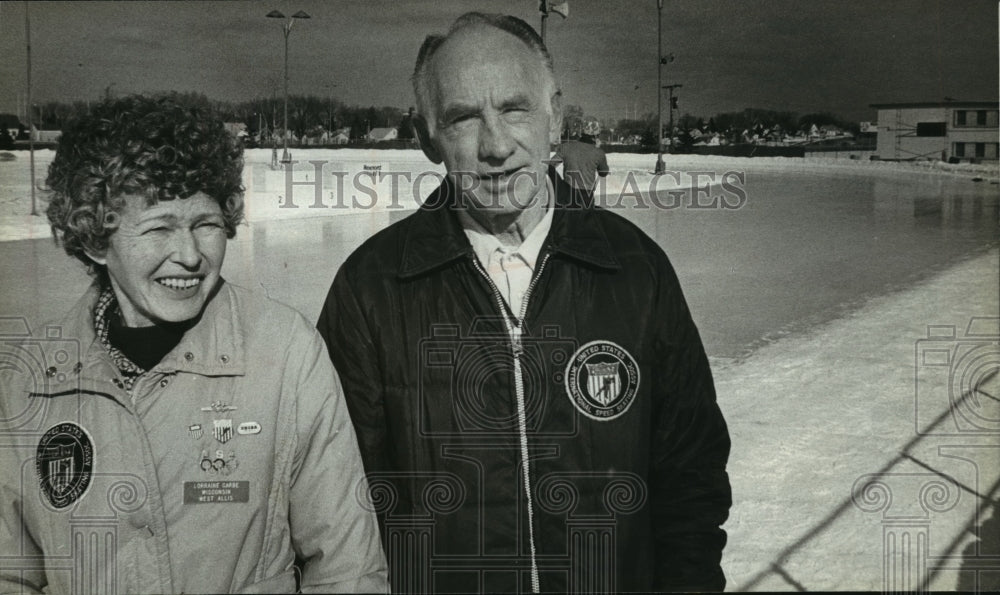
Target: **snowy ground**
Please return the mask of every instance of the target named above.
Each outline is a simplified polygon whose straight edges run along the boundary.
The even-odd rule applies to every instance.
[[[1000,292],[996,186],[997,167],[811,159],[666,156],[668,175],[657,180],[658,191],[689,187],[698,171],[719,179],[727,172],[749,172],[749,206],[739,212],[679,210],[652,218],[637,210],[624,213],[668,250],[713,358],[719,400],[731,428],[733,447],[730,468],[735,503],[727,528],[731,537],[723,559],[731,590],[844,590],[983,589],[1000,587],[1000,548],[996,500],[1000,497],[1000,379],[994,374],[1000,367]],[[365,237],[409,213],[440,172],[417,151],[292,150],[296,164],[291,204],[287,201],[286,173],[269,168],[270,150],[247,152],[247,225],[230,245],[225,274],[242,285],[256,285],[313,318],[338,264]],[[80,269],[52,245],[44,217],[31,217],[26,153],[17,153],[14,161],[0,161],[0,315],[21,314],[34,323],[64,311],[89,282]],[[637,191],[648,198],[655,155],[611,155],[604,196],[611,199]],[[868,195],[819,209],[809,203],[825,185],[841,177],[859,179]],[[776,205],[774,178],[794,174],[802,211],[789,200]],[[42,180],[52,152],[37,154],[38,180]],[[746,354],[735,349],[756,335],[760,340]],[[313,160],[321,163],[319,194]],[[424,171],[422,186],[413,182]]]

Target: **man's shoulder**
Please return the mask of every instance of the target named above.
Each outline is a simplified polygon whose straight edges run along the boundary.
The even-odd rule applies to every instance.
[[[346,272],[351,275],[355,275],[370,271],[378,271],[380,275],[398,272],[406,237],[414,224],[427,215],[422,208],[417,211],[377,232],[368,238],[348,256],[341,268],[341,272]]]
[[[557,149],[572,153],[578,153],[590,155],[604,155],[604,151],[595,145],[576,140],[570,140],[572,141],[567,141],[558,146]]]
[[[663,249],[644,231],[637,225],[617,212],[600,206],[594,206],[590,208],[591,215],[604,231],[609,243],[617,256],[627,256],[657,259],[666,259],[666,255]]]

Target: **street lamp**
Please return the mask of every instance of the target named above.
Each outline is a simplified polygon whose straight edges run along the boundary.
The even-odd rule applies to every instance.
[[[26,86],[26,97],[29,141],[29,149],[31,196],[31,209],[30,213],[33,217],[38,215],[36,204],[35,183],[34,135],[33,124],[32,88],[31,67],[31,61],[30,20],[28,6],[28,2],[24,2],[25,14],[26,58],[27,81]]]
[[[327,115],[327,128],[328,136],[332,139],[333,125],[333,113],[332,100],[333,90],[338,87],[338,84],[327,84],[323,86],[326,88],[328,96]]]
[[[658,18],[658,40],[657,63],[658,72],[657,95],[657,128],[656,135],[657,151],[658,155],[654,170],[654,174],[663,174],[665,170],[665,165],[662,156],[662,68],[663,61],[662,56],[662,18],[663,0],[657,0]]]
[[[668,127],[670,152],[673,153],[673,140],[674,118],[673,120],[675,98],[673,94],[673,90],[684,86],[681,84],[662,85],[662,89],[668,89],[668,104],[669,122]],[[671,54],[671,60],[673,59]]]
[[[282,163],[289,163],[291,160],[288,150],[288,95],[289,73],[288,67],[289,35],[295,19],[307,19],[312,17],[303,11],[299,11],[292,15],[283,26],[283,30],[285,46],[284,63],[284,118],[283,125],[284,129],[283,134],[284,137]],[[281,12],[277,10],[273,10],[266,15],[267,18],[273,18],[286,19],[285,15]]]

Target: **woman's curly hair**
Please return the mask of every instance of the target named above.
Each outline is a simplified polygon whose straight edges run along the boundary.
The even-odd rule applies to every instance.
[[[94,272],[94,265],[85,252],[103,253],[118,223],[125,195],[145,196],[148,206],[162,200],[185,199],[200,191],[217,202],[223,212],[227,237],[232,239],[243,216],[243,148],[208,108],[183,102],[171,96],[153,97],[135,95],[104,101],[68,125],[59,139],[56,155],[49,168],[47,183],[51,191],[47,214],[54,235],[69,255],[81,260]]]

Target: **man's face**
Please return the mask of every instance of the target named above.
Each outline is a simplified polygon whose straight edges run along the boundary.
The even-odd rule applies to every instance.
[[[551,140],[561,124],[555,89],[538,55],[513,35],[491,27],[469,27],[457,33],[441,46],[429,65],[428,82],[430,113],[426,115],[425,130],[420,129],[422,146],[430,159],[436,163],[444,162],[447,170],[471,206],[498,215],[515,213],[531,205],[545,183]]]
[[[217,202],[200,192],[188,198],[163,201],[147,207],[143,196],[125,196],[125,206],[119,213],[119,225],[109,238],[109,246],[103,255],[89,255],[94,261],[105,265],[121,309],[125,324],[133,327],[148,326],[161,322],[179,322],[191,319],[199,315],[218,281],[225,254],[227,238],[222,211]]]

